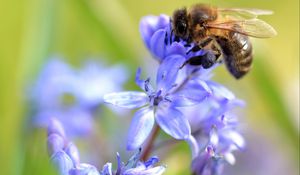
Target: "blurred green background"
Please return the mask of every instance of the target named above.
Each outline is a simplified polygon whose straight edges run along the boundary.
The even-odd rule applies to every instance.
[[[0,134],[0,174],[51,174],[45,148],[45,132],[26,132],[26,124],[28,115],[26,113],[25,89],[30,81],[34,80],[45,60],[55,53],[61,55],[71,63],[76,65],[89,56],[101,57],[111,64],[116,63],[125,63],[130,69],[133,74],[137,67],[149,61],[153,61],[143,44],[139,32],[139,21],[142,16],[152,14],[156,15],[163,13],[170,15],[174,9],[184,6],[188,6],[200,1],[149,0],[136,1],[132,0],[36,0],[14,0],[6,1],[2,0],[0,4]],[[214,79],[224,84],[240,98],[246,101],[245,115],[241,117],[242,132],[246,138],[249,147],[243,152],[237,153],[237,165],[228,168],[228,174],[279,174],[297,174],[299,170],[299,0],[284,1],[274,0],[257,0],[247,1],[229,0],[225,1],[217,0],[201,1],[223,7],[244,7],[274,10],[274,15],[260,17],[271,24],[278,32],[278,36],[270,39],[252,39],[255,53],[253,70],[242,80],[237,81],[230,76],[223,67],[217,70]],[[162,162],[168,165],[167,174],[185,174],[189,167],[189,153],[184,144]]]

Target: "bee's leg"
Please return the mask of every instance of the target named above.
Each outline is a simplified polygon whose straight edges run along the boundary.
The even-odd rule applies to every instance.
[[[207,69],[211,67],[217,62],[218,58],[218,57],[213,51],[209,50],[206,54],[201,57],[201,64],[203,68]]]
[[[218,47],[217,47],[214,39],[210,37],[208,37],[200,43],[196,45],[187,52],[186,54],[188,54],[191,52],[196,52],[204,48],[208,51],[203,55],[199,56],[195,56],[188,59],[180,68],[184,67],[187,64],[193,65],[197,66],[202,65],[202,67],[206,69],[212,67],[218,60],[221,55],[221,52]]]
[[[201,48],[202,48],[208,45],[213,41],[214,41],[213,38],[209,37],[207,37],[207,38],[198,44]]]
[[[206,69],[209,68],[215,64],[217,60],[218,59],[213,51],[210,50],[208,51],[203,55],[199,56],[195,56],[188,59],[180,68],[180,69],[184,67],[186,64],[195,65],[193,66],[198,66],[202,65],[202,67]]]
[[[211,43],[213,40],[213,38],[209,37],[207,37],[207,38],[198,44],[196,45],[187,52],[186,54],[189,54],[191,52],[196,52],[200,50]]]
[[[215,55],[218,61],[219,61],[219,57],[221,56],[221,52],[219,48],[214,44],[212,44],[211,49]]]
[[[213,66],[218,60],[221,54],[219,50],[215,49],[217,50],[209,50],[203,55],[199,56],[195,56],[188,59],[180,68],[184,67],[187,63],[188,64],[196,66],[203,65],[201,66],[205,69],[207,69]]]
[[[189,60],[186,61],[178,68],[181,69],[186,65],[189,64]]]
[[[191,52],[196,52],[201,50],[203,48],[198,45],[196,45],[193,47],[189,50],[188,50],[186,54],[189,54]]]

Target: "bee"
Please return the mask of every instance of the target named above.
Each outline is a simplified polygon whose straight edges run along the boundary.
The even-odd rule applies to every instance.
[[[191,43],[195,43],[195,46],[190,49],[187,54],[190,52],[195,52],[204,49],[210,50],[209,55],[199,56],[189,58],[183,66],[186,64],[195,65],[201,65],[205,68],[208,68],[218,61],[220,61],[219,57],[222,55],[223,59],[228,70],[237,80],[242,77],[250,71],[253,57],[252,50],[252,45],[248,37],[265,38],[273,37],[277,34],[273,27],[261,20],[257,18],[260,15],[267,15],[272,14],[272,11],[255,9],[227,8],[219,8],[203,4],[196,4],[188,9],[184,8],[175,10],[171,19],[172,27],[172,35],[174,32],[175,38],[180,38],[186,41],[188,46]]]

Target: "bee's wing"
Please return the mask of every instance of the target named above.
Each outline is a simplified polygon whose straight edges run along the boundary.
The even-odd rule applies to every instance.
[[[227,30],[232,31],[246,35],[258,38],[268,38],[277,35],[277,33],[274,28],[265,22],[261,20],[255,18],[253,19],[248,20],[232,21],[222,22],[210,23],[206,24],[206,27],[210,28],[214,28]]]
[[[262,15],[269,15],[273,14],[273,11],[268,10],[256,9],[238,8],[218,8],[219,15],[220,14],[224,16],[227,16],[235,18],[241,18],[250,19],[257,18],[257,16]]]

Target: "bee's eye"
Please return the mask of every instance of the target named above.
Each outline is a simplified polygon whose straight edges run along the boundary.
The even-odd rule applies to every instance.
[[[183,35],[186,33],[187,27],[186,23],[180,22],[176,25],[178,26],[176,27],[178,32]]]

